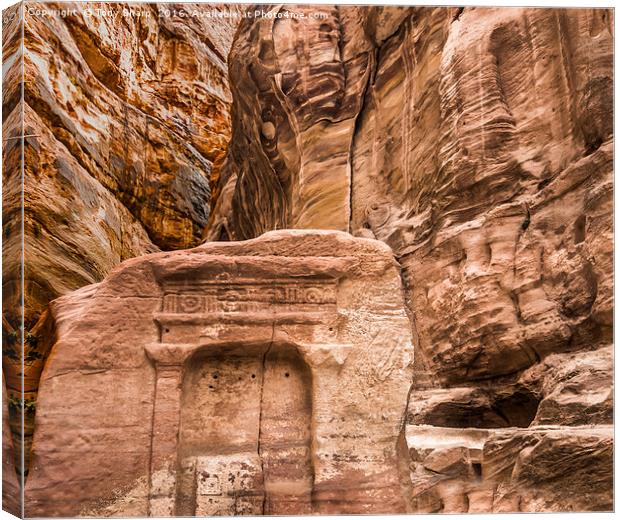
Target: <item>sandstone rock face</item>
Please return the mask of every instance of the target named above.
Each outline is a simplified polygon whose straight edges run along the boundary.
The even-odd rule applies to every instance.
[[[230,132],[230,101],[226,60],[238,20],[224,17],[215,24],[201,17],[159,16],[163,5],[153,4],[25,3],[23,61],[20,52],[21,23],[17,7],[4,13],[3,127],[5,136],[13,136],[4,144],[4,256],[3,285],[4,302],[3,337],[8,348],[3,359],[10,394],[24,393],[26,399],[35,399],[42,360],[55,337],[41,335],[47,303],[58,296],[100,280],[123,260],[157,251],[197,246],[209,216],[210,180],[217,177]],[[21,389],[21,331],[21,292],[19,287],[22,238],[24,242],[25,358],[28,383]],[[69,15],[45,15],[55,9],[64,9]],[[24,87],[24,104],[20,103],[22,82]],[[132,16],[123,16],[123,10],[131,9]],[[209,8],[215,11],[225,9],[216,5]],[[14,431],[22,423],[14,419]],[[83,10],[92,7],[91,17]],[[26,135],[22,149],[20,135]],[[24,211],[22,235],[21,205]]]
[[[411,467],[411,478],[415,492],[411,506],[419,513],[443,512],[462,513],[568,511],[598,511],[613,509],[609,491],[613,486],[613,474],[610,462],[613,458],[613,426],[559,428],[552,426],[535,426],[525,429],[510,428],[464,429],[409,425],[407,429],[407,442],[410,447]]]
[[[613,276],[612,271],[612,11],[603,9],[451,8],[323,6],[262,6],[268,16],[235,18],[158,17],[156,4],[131,7],[144,16],[122,17],[122,5],[101,4],[111,12],[100,17],[25,17],[25,107],[20,104],[19,24],[4,17],[4,108],[4,239],[5,340],[14,356],[4,356],[7,387],[33,406],[44,356],[51,347],[39,400],[26,515],[103,516],[612,510],[612,365]],[[26,330],[20,329],[21,196],[25,196]],[[190,250],[132,257],[197,245],[202,237],[215,241]],[[32,423],[15,454],[28,454]],[[27,346],[22,389],[19,344]],[[24,194],[21,189],[21,134],[24,139]],[[13,429],[21,427],[21,417],[8,417]]]
[[[29,4],[24,19],[24,85],[25,89],[24,142],[25,222],[28,306],[27,325],[34,323],[47,302],[59,295],[101,279],[123,259],[159,250],[184,248],[198,244],[208,218],[209,182],[213,167],[224,154],[229,134],[229,104],[226,58],[237,21],[225,18],[215,26],[199,18],[158,17],[159,4],[131,6],[133,16],[122,16],[128,4],[101,4],[106,16],[85,16],[80,3],[66,3],[61,7],[78,13],[67,17],[37,15],[37,11],[51,8],[49,4]],[[20,109],[18,87],[4,95],[5,111],[9,118]],[[5,237],[19,237],[19,228],[13,219],[5,219]],[[5,212],[8,217],[19,206],[6,201]],[[19,59],[5,52],[5,62],[10,65]],[[4,78],[7,84],[19,85],[17,78]],[[11,274],[5,274],[5,284],[11,284]]]
[[[472,428],[473,442],[468,435],[437,452],[432,433],[422,448],[412,442],[410,510],[427,512],[601,510],[612,508],[611,466],[612,382],[612,156],[612,12],[604,10],[349,7],[317,8],[325,17],[318,21],[246,19],[231,50],[231,81],[235,108],[232,143],[223,169],[220,195],[206,235],[213,239],[247,239],[273,228],[315,227],[340,229],[387,242],[400,262],[416,351],[414,380],[408,414],[409,427],[457,438],[462,428]],[[575,473],[551,465],[552,460],[574,461]],[[596,477],[584,477],[587,466]],[[272,6],[272,13],[289,7]]]
[[[293,6],[291,12],[304,14],[307,18],[246,18],[240,23],[239,32],[245,36],[236,39],[229,56],[231,84],[236,105],[234,120],[234,136],[223,174],[225,185],[220,203],[227,207],[232,203],[236,210],[257,206],[255,214],[232,213],[230,224],[221,207],[216,214],[210,237],[255,236],[266,230],[281,228],[321,228],[349,230],[350,151],[356,116],[362,105],[362,94],[371,72],[372,46],[362,38],[361,19],[347,16],[355,11],[341,10],[334,6]],[[289,12],[287,6],[265,6],[268,13]],[[336,138],[320,139],[327,134]]]
[[[41,380],[32,463],[26,489],[27,516],[147,516],[237,514],[363,513],[405,512],[406,504],[399,461],[406,455],[404,421],[412,375],[413,349],[397,263],[386,244],[334,231],[276,231],[246,242],[210,243],[185,251],[159,253],[124,262],[101,283],[88,286],[55,301],[51,307],[58,335]]]
[[[21,501],[21,487],[18,478],[15,465],[15,451],[9,421],[9,409],[6,388],[3,377],[2,422],[2,509],[16,516],[20,517],[22,512]]]
[[[160,4],[131,5],[132,16],[122,15],[130,4],[100,4],[106,15],[86,16],[81,3],[64,3],[62,8],[78,13],[67,17],[37,15],[38,10],[51,9],[49,4],[29,4],[24,20],[25,128],[25,180],[26,186],[25,219],[26,261],[28,267],[29,321],[34,321],[49,300],[68,291],[98,281],[122,260],[158,250],[186,248],[198,244],[209,215],[210,177],[225,151],[229,133],[229,95],[226,61],[237,19],[223,18],[215,24],[198,17],[159,16]],[[5,96],[8,113],[17,108],[15,96]],[[19,232],[11,227],[4,234]]]
[[[21,114],[23,106],[20,99],[20,85],[22,57],[20,9],[17,5],[2,11],[3,86],[3,140],[2,153],[3,179],[2,186],[3,218],[2,262],[3,284],[2,292],[3,320],[2,350],[4,394],[3,399],[3,508],[13,514],[19,515],[21,507],[19,482],[22,474],[22,441],[21,429],[22,417],[20,399],[24,395],[21,375],[24,335],[20,329],[23,292],[20,277],[22,261],[22,243],[20,231],[24,222],[21,209],[23,197],[21,168],[23,124]],[[11,440],[11,430],[16,434]],[[11,236],[11,230],[16,232]]]

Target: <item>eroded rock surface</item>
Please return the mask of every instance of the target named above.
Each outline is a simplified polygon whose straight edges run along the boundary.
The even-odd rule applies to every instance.
[[[3,510],[8,512],[15,516],[20,517],[22,512],[21,492],[21,488],[15,466],[16,457],[9,419],[9,406],[5,383],[3,377],[2,400],[2,505]]]
[[[411,424],[407,429],[407,441],[409,446],[411,479],[415,490],[412,506],[419,513],[451,512],[462,513],[567,511],[595,511],[612,510],[613,504],[609,491],[613,484],[613,473],[610,461],[613,457],[613,426],[577,426],[573,427],[535,426],[528,428],[470,428],[460,429]]]
[[[44,376],[31,477],[28,484],[29,515],[159,515],[610,510],[612,506],[612,100],[612,13],[606,9],[443,8],[324,6],[263,6],[268,13],[304,10],[306,19],[260,17],[244,19],[233,43],[234,24],[174,20],[28,21],[27,86],[26,129],[20,129],[15,89],[5,97],[5,128],[34,135],[26,140],[26,174],[37,181],[26,205],[29,323],[22,340],[56,342]],[[214,244],[127,261],[104,281],[65,296],[44,316],[47,300],[103,278],[120,260],[150,252],[196,245],[205,222],[208,240],[244,240],[281,228],[326,228],[378,240],[389,246],[340,233],[280,232],[246,243]],[[226,49],[230,48],[233,136],[221,173],[230,98],[224,82]],[[18,252],[17,219],[5,231],[5,255]],[[6,79],[16,72],[16,47],[9,37]],[[18,200],[19,178],[11,178],[5,200]],[[332,293],[314,290],[323,279],[338,280]],[[5,163],[18,160],[19,147],[4,146]],[[34,358],[27,379],[34,383],[42,360]],[[413,385],[408,349],[411,334],[415,351]],[[8,270],[5,288],[17,278]],[[409,321],[402,314],[402,288]],[[71,212],[55,203],[68,200]]]
[[[333,231],[276,231],[246,242],[209,243],[192,250],[155,254],[124,262],[101,283],[85,287],[53,302],[52,309],[58,337],[43,373],[39,395],[32,463],[26,488],[27,516],[76,516],[91,515],[156,516],[210,514],[392,513],[406,511],[406,501],[401,489],[398,451],[405,441],[403,420],[412,376],[413,345],[403,299],[399,269],[389,248],[383,243]]]
[[[131,5],[132,16],[122,15],[130,4],[100,4],[105,16],[85,16],[81,3],[64,3],[61,8],[78,12],[66,17],[36,15],[38,11],[59,8],[57,4],[30,4],[24,19],[25,129],[25,229],[28,296],[28,322],[34,322],[49,300],[68,291],[98,281],[122,260],[158,250],[187,248],[198,244],[209,215],[210,181],[214,166],[224,155],[229,134],[229,108],[231,100],[228,87],[226,58],[238,20],[224,17],[215,25],[199,17],[159,16],[160,4]],[[19,90],[4,99],[7,115],[18,109]],[[8,219],[5,236],[19,235]],[[224,9],[216,4],[209,9]]]
[[[546,510],[611,509],[611,440],[608,427],[612,422],[612,158],[612,13],[606,9],[438,8],[351,7],[319,8],[327,17],[320,23],[291,20],[247,20],[233,46],[230,62],[250,65],[231,69],[235,110],[231,148],[223,168],[222,189],[206,236],[215,239],[244,239],[274,228],[310,226],[348,230],[357,235],[380,239],[390,245],[401,266],[416,348],[416,374],[407,418],[412,427],[478,428],[515,442],[511,449],[497,448],[514,468],[509,478],[491,479],[483,456],[473,469],[462,446],[433,458],[432,469],[421,471],[413,460],[411,510],[440,511]],[[436,476],[457,468],[470,480],[480,477],[489,492],[510,498],[476,499]],[[545,470],[545,464],[566,450],[568,458],[595,466],[596,479]],[[530,458],[533,439],[549,447],[540,458]],[[289,7],[272,6],[272,13]]]
[[[101,279],[124,259],[157,251],[197,246],[209,217],[210,181],[217,176],[230,134],[230,92],[228,87],[226,59],[238,21],[234,18],[220,18],[216,24],[201,17],[159,16],[160,4],[62,3],[30,3],[24,4],[23,61],[20,52],[21,23],[17,8],[4,13],[3,129],[8,140],[4,143],[3,237],[4,241],[3,310],[4,367],[9,391],[16,399],[20,392],[22,333],[28,382],[24,391],[26,401],[35,399],[41,363],[55,337],[44,335],[43,314],[50,300]],[[24,243],[24,310],[21,306],[20,279],[22,238]],[[238,8],[213,5],[208,9],[234,11]],[[23,333],[19,330],[22,310],[25,316]],[[12,420],[16,433],[22,420]],[[70,15],[52,14],[61,8]],[[23,83],[25,103],[20,102]],[[86,6],[92,9],[90,16],[84,13]],[[25,137],[22,156],[21,134]],[[129,8],[132,16],[122,15]]]

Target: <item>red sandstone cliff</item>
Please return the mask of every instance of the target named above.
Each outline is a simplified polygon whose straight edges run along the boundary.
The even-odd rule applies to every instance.
[[[415,446],[410,468],[415,490],[410,507],[415,511],[610,509],[612,394],[611,364],[612,320],[612,13],[607,10],[576,10],[489,8],[392,8],[320,6],[305,9],[325,15],[319,20],[264,19],[243,21],[229,58],[234,102],[233,136],[223,171],[222,190],[207,236],[235,240],[252,237],[272,228],[336,228],[389,243],[400,263],[414,333],[417,373],[410,398],[409,429]],[[482,429],[475,439],[458,438],[445,449],[437,439],[465,427]],[[545,467],[565,450],[570,452],[565,469]],[[584,440],[576,425],[601,425]],[[532,433],[510,433],[510,428],[530,426]],[[538,430],[544,424],[557,428],[552,435]]]
[[[18,24],[5,19],[3,122],[6,136],[24,135],[26,315],[28,398],[35,396],[43,355],[55,340],[54,319],[41,318],[50,299],[103,279],[120,261],[149,252],[193,247],[205,237],[212,240],[244,240],[274,229],[309,228],[335,229],[386,242],[399,262],[415,346],[415,373],[406,420],[406,444],[399,449],[411,512],[607,510],[611,508],[612,392],[612,52],[613,18],[610,10],[364,7],[315,6],[300,8],[306,19],[247,18],[240,23],[220,18],[216,25],[196,18],[121,17],[26,18],[25,29],[24,123],[20,125]],[[18,258],[20,240],[19,139],[4,144],[4,258]],[[10,345],[18,344],[18,261],[4,268],[4,334]],[[3,358],[7,385],[17,391],[18,350]],[[141,13],[156,13],[157,5],[132,6]],[[266,6],[268,13],[283,12],[293,7]]]

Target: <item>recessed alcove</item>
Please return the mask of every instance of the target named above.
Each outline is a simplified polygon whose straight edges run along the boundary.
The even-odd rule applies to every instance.
[[[180,472],[177,490],[177,515],[303,514],[311,512],[313,473],[311,453],[312,379],[309,369],[294,346],[286,344],[251,344],[247,343],[200,350],[187,361],[182,391],[179,439],[179,458]]]

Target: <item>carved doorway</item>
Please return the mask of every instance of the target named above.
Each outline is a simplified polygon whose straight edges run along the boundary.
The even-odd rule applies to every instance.
[[[284,344],[256,345],[241,344],[225,348],[202,350],[188,360],[182,391],[179,443],[179,478],[177,490],[177,515],[188,516],[255,515],[269,514],[278,515],[311,513],[313,474],[311,453],[312,381],[310,370],[293,346]]]

